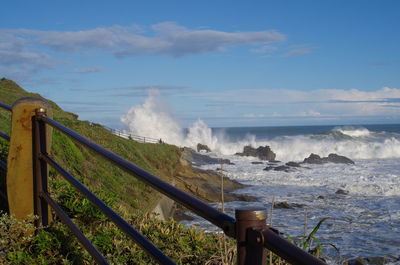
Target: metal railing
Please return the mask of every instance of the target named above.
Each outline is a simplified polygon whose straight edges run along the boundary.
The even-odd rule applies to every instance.
[[[36,226],[46,226],[48,222],[48,205],[52,208],[61,221],[68,227],[98,264],[109,264],[103,256],[79,229],[51,196],[47,187],[48,183],[48,166],[53,168],[85,197],[143,249],[161,264],[176,264],[134,228],[91,192],[72,175],[58,164],[47,152],[46,128],[49,126],[68,136],[76,142],[90,149],[116,165],[133,176],[138,178],[162,193],[223,230],[225,234],[237,240],[238,258],[238,265],[259,265],[266,264],[266,249],[270,250],[293,264],[311,265],[316,264],[321,265],[325,263],[287,241],[274,230],[266,225],[266,209],[254,208],[235,209],[235,219],[213,208],[207,204],[175,187],[108,150],[93,142],[46,116],[46,109],[36,109],[36,115],[32,118],[33,128],[33,153],[34,184],[35,188],[34,195],[35,214],[39,216]]]
[[[161,138],[159,139],[154,138],[150,137],[135,135],[129,132],[124,131],[107,127],[108,126],[102,126],[106,129],[110,131],[114,134],[124,138],[134,140],[141,143],[164,143],[164,142]]]
[[[7,201],[6,184],[6,180],[5,178],[0,180],[2,184],[3,190],[0,190],[0,196],[6,203]],[[2,160],[0,160],[0,168],[2,168],[5,172],[7,169],[7,162]],[[2,138],[7,141],[10,141],[10,136],[0,131],[0,138]],[[0,108],[4,109],[8,111],[11,111],[11,106],[5,105],[7,104],[0,103]]]

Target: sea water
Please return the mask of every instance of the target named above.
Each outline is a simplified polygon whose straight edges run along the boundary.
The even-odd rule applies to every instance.
[[[389,255],[399,257],[400,253],[400,125],[366,125],[364,126],[310,126],[219,128],[212,129],[211,134],[217,139],[208,143],[217,150],[210,155],[230,159],[235,165],[223,165],[224,174],[228,177],[250,186],[236,192],[253,196],[257,198],[256,202],[231,202],[224,204],[228,214],[233,214],[235,208],[247,205],[265,206],[269,211],[268,223],[272,220],[272,226],[294,238],[300,238],[304,233],[305,226],[308,234],[322,217],[331,217],[321,225],[316,237],[324,246],[324,251],[331,264],[339,264],[340,260],[358,257],[373,257]],[[246,143],[255,147],[268,145],[277,154],[276,159],[283,164],[289,161],[301,162],[312,153],[318,154],[322,157],[332,153],[346,156],[354,161],[355,165],[330,163],[319,165],[303,164],[301,168],[297,168],[289,172],[263,170],[268,163],[258,164],[250,163],[260,161],[254,157],[243,157],[234,155],[233,151],[241,151]],[[185,224],[209,231],[218,231],[199,217]],[[271,201],[288,203],[297,206],[292,209],[273,209],[271,215]],[[201,168],[215,170],[222,165],[208,165]],[[345,194],[338,194],[337,190],[343,190]]]
[[[250,205],[256,205],[271,209],[272,200],[276,203],[286,202],[292,205],[297,204],[293,209],[274,209],[269,211],[268,223],[272,221],[272,226],[294,238],[302,238],[305,229],[307,234],[324,217],[331,217],[322,224],[315,237],[324,245],[324,252],[330,264],[340,264],[343,259],[362,257],[400,256],[400,125],[328,126],[247,127],[233,128],[209,128],[205,122],[200,119],[184,130],[162,98],[154,90],[144,102],[131,108],[120,120],[126,125],[128,133],[159,139],[170,144],[195,148],[198,143],[205,144],[212,150],[211,156],[230,159],[235,165],[223,165],[225,176],[251,186],[236,192],[256,197],[256,202],[230,202],[224,205],[228,214],[233,214],[235,208]],[[276,160],[283,164],[289,161],[301,162],[312,153],[325,157],[332,153],[348,157],[356,164],[334,164],[310,165],[306,164],[289,172],[263,170],[267,165],[265,161],[261,164],[252,164],[251,162],[261,162],[257,158],[236,156],[235,152],[242,152],[245,145],[256,147],[268,145],[276,154]],[[209,231],[219,231],[206,221],[199,217],[185,224]],[[215,170],[222,165],[207,165],[202,168]]]

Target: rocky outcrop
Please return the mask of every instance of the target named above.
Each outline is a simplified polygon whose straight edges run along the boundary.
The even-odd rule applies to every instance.
[[[206,153],[211,152],[211,149],[206,145],[199,143],[197,145],[197,152],[205,151]]]
[[[213,158],[209,156],[197,153],[196,151],[190,148],[184,147],[182,150],[182,158],[192,164],[192,165],[199,166],[211,164],[234,164],[228,159]]]
[[[273,152],[269,146],[264,146],[266,147],[261,146],[257,148],[254,148],[250,146],[245,146],[242,153],[237,153],[234,155],[244,156],[248,156],[257,157],[261,160],[264,160],[275,161],[276,154]]]
[[[291,167],[301,167],[301,165],[300,164],[296,162],[295,162],[292,161],[288,162],[284,165]]]
[[[329,154],[327,158],[327,161],[332,163],[336,163],[351,164],[356,164],[352,160],[344,156],[342,156],[335,154]]]
[[[337,194],[344,195],[348,195],[349,193],[349,191],[341,189],[339,189],[334,193]]]
[[[319,155],[315,154],[312,153],[309,157],[304,159],[303,163],[314,164],[336,163],[345,164],[356,164],[352,160],[344,156],[342,156],[335,154],[332,153],[327,156],[329,157],[322,157],[322,159]]]
[[[319,155],[312,153],[309,157],[304,159],[303,163],[314,164],[321,164],[325,163]]]
[[[302,166],[298,163],[294,162],[290,161],[291,162],[288,162],[284,165],[277,166],[276,163],[268,163],[268,166],[265,168],[263,169],[266,171],[270,171],[272,170],[277,171],[292,172],[296,169],[294,168],[299,168]],[[306,168],[308,167],[303,167]]]
[[[184,167],[176,174],[175,178],[177,187],[207,202],[219,202],[221,198],[221,182],[223,177],[224,197],[225,201],[254,201],[254,198],[244,195],[232,193],[234,191],[248,186],[238,182],[222,176],[216,172],[211,170],[204,170],[196,168],[188,167]]]
[[[400,261],[400,257],[396,257],[389,255],[383,255],[385,256],[370,257],[360,258],[356,258],[348,260],[344,262],[344,265],[377,265],[392,264],[396,263],[395,264]]]
[[[288,209],[303,208],[304,206],[303,204],[293,203],[289,203],[285,201],[281,201],[283,202],[276,202],[274,205],[274,209]]]
[[[282,166],[268,166],[262,170],[268,171],[272,171],[270,170],[278,171],[291,172],[294,170],[290,167],[285,165],[280,165]]]
[[[174,182],[176,187],[206,202],[221,202],[221,184],[223,179],[224,195],[224,199],[226,202],[231,201],[255,201],[255,198],[247,195],[234,193],[234,191],[248,186],[223,176],[223,169],[218,172],[211,170],[203,170],[192,166],[192,165],[209,164],[220,164],[221,160],[216,158],[212,158],[206,155],[202,155],[189,148],[183,148],[179,165],[174,174]],[[192,217],[184,212],[188,210],[177,204],[175,204],[173,216],[175,220],[190,220]],[[222,160],[223,162],[230,163],[230,160]]]

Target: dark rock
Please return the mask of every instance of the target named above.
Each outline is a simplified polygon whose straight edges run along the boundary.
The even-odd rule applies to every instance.
[[[207,152],[211,152],[211,149],[206,145],[199,143],[197,145],[197,152],[203,151]]]
[[[344,156],[342,156],[335,154],[332,153],[327,156],[329,157],[324,157],[322,158],[318,155],[312,153],[309,157],[304,159],[303,163],[314,164],[334,163],[350,164],[354,164],[354,161]]]
[[[269,146],[264,146],[266,147],[261,146],[257,148],[257,149],[250,146],[245,146],[242,153],[237,153],[234,155],[245,156],[250,156],[257,157],[261,160],[265,160],[274,161],[276,156],[276,154],[271,150]]]
[[[252,202],[256,201],[256,198],[249,195],[243,194],[235,194],[235,200],[239,201]]]
[[[344,156],[342,156],[335,154],[331,153],[333,154],[329,154],[327,158],[327,161],[333,163],[337,163],[352,164],[356,164],[352,160]]]
[[[316,198],[318,199],[325,199],[325,197],[321,195]]]
[[[278,202],[274,204],[274,208],[277,209],[288,209],[303,208],[304,206],[303,204],[291,203],[289,203],[285,201],[281,202]]]
[[[263,164],[263,162],[257,161],[253,161],[255,162],[251,162],[251,164]]]
[[[382,265],[390,263],[398,262],[400,259],[390,255],[384,255],[386,256],[371,257],[367,257],[363,258],[361,257],[352,259],[345,261],[344,265]]]
[[[269,171],[271,170],[278,171],[290,172],[294,170],[290,167],[283,165],[281,166],[268,166],[262,170]]]
[[[187,170],[179,172],[175,176],[175,181],[176,187],[185,191],[207,202],[219,202],[221,198],[221,184],[223,179],[224,195],[224,199],[226,202],[231,201],[241,201],[239,200],[254,201],[255,199],[254,197],[237,194],[233,192],[237,190],[249,186],[240,183],[236,181],[224,176],[222,178],[220,174],[212,170],[204,170],[197,168],[186,168]]]
[[[276,167],[272,166],[268,166],[262,170],[268,171],[272,170]]]
[[[283,171],[288,172],[290,171],[290,167],[283,165],[282,166],[278,166],[273,169],[276,171]]]
[[[291,162],[287,162],[286,165],[286,166],[293,167],[300,167],[302,166],[298,163],[290,161]]]
[[[312,153],[309,157],[304,159],[303,163],[314,164],[321,164],[325,163],[319,155]]]
[[[342,189],[338,189],[335,193],[336,194],[344,195],[348,195],[349,193],[350,192]]]
[[[198,153],[194,150],[190,148],[184,147],[182,151],[182,158],[187,161],[194,165],[200,166],[210,164],[226,164],[233,165],[233,163],[228,159],[213,158],[207,155],[200,154]]]

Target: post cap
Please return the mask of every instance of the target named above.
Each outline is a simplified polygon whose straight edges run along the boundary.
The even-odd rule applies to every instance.
[[[243,207],[235,209],[235,216],[237,220],[265,220],[267,217],[267,209],[263,207],[249,206],[245,207]]]
[[[45,114],[46,113],[46,109],[41,107],[41,108],[36,109],[35,111],[37,115],[41,114]]]

